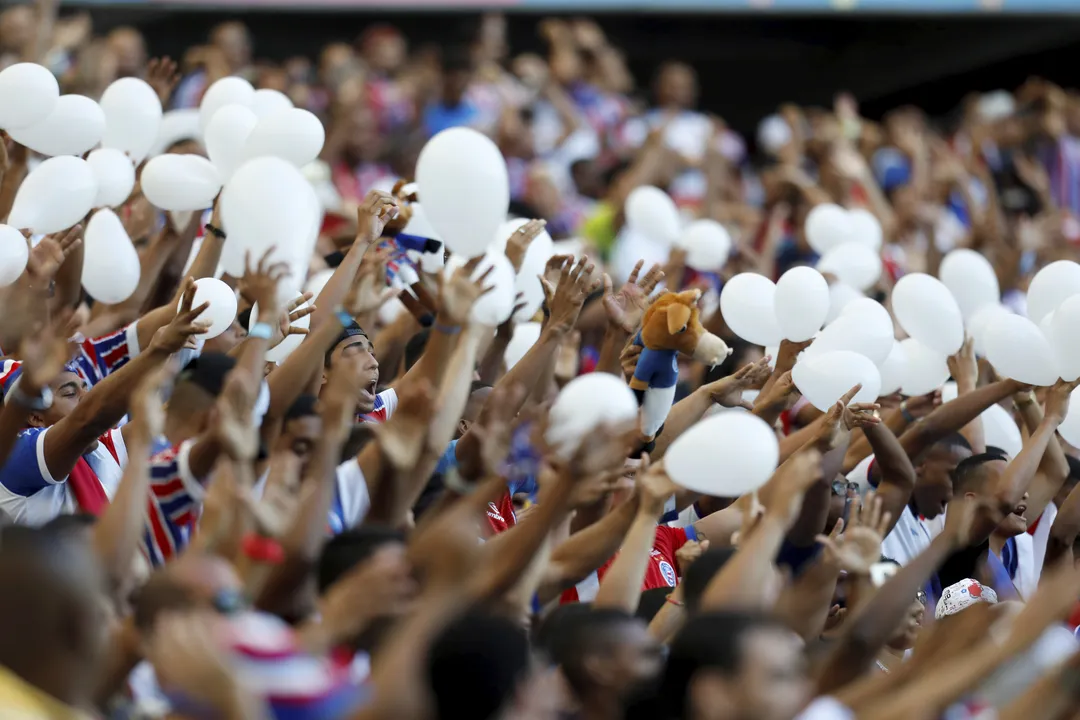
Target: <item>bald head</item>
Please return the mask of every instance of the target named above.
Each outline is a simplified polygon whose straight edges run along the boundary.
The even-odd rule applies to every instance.
[[[218,557],[194,552],[187,552],[174,562],[168,564],[153,574],[140,590],[135,604],[134,617],[137,628],[142,632],[150,631],[161,612],[189,610],[198,607],[213,607],[216,599],[226,594],[235,594],[242,591],[242,585],[231,565]]]

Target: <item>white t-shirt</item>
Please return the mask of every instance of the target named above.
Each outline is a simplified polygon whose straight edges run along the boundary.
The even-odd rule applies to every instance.
[[[900,564],[904,565],[929,547],[931,541],[944,528],[944,514],[930,520],[918,518],[909,506],[905,506],[892,530],[882,543],[882,554]],[[860,485],[860,491],[864,493],[874,487],[870,480],[870,471],[875,456],[871,455],[863,460],[846,476],[847,481]]]

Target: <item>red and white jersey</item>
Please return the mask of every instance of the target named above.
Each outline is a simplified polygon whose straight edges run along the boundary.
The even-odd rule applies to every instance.
[[[656,535],[642,586],[642,591],[658,588],[677,586],[679,577],[676,553],[688,540],[696,540],[696,532],[692,526],[684,529],[661,525],[656,528]],[[564,591],[560,600],[561,604],[576,602],[590,602],[595,599],[601,581],[616,558],[612,557],[602,566],[572,588]]]
[[[517,524],[516,515],[514,511],[512,498],[508,490],[504,490],[502,496],[495,502],[489,503],[487,508],[486,515],[491,531],[491,535],[496,535],[507,530]]]
[[[358,414],[357,419],[358,422],[380,424],[388,421],[393,414],[396,408],[398,400],[396,392],[393,388],[388,388],[376,396],[372,412],[365,414]]]

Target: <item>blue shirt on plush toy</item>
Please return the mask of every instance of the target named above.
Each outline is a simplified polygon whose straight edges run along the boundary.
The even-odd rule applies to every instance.
[[[641,332],[639,331],[634,340],[634,344],[642,347],[634,373],[634,378],[647,383],[650,388],[667,388],[677,385],[678,373],[677,350],[650,349],[644,346]]]

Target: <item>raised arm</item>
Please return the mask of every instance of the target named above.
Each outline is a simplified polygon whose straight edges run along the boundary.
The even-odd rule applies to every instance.
[[[943,404],[932,412],[925,418],[911,426],[900,437],[901,446],[909,457],[917,457],[939,440],[967,425],[990,406],[1007,398],[1025,386],[1011,380],[1004,380],[990,384]]]
[[[884,421],[864,428],[864,434],[869,442],[874,454],[874,462],[879,480],[877,486],[877,494],[890,518],[885,534],[891,531],[911,497],[916,479],[916,474],[913,464],[896,437]]]
[[[195,290],[193,281],[188,280],[180,310],[174,314],[172,321],[156,333],[148,348],[124,366],[101,381],[78,403],[72,412],[47,430],[43,443],[43,454],[47,469],[53,478],[65,478],[71,471],[75,464],[100,435],[116,425],[127,411],[132,393],[146,375],[159,367],[171,354],[180,350],[191,336],[205,331],[205,326],[194,321],[207,306],[206,303],[192,309],[191,305]]]

